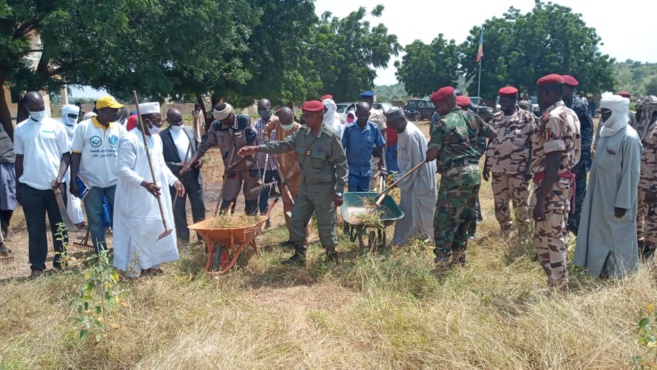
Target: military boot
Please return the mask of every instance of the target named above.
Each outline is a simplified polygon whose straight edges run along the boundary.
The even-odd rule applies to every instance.
[[[463,267],[466,265],[466,251],[456,250],[452,252],[451,263],[451,265],[455,265]]]
[[[295,251],[294,255],[287,260],[281,262],[284,265],[293,266],[291,265],[305,266],[306,262],[306,247],[302,246],[295,246]]]

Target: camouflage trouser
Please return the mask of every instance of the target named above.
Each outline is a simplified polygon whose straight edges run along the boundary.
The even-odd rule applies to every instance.
[[[434,253],[438,259],[448,259],[454,251],[461,255],[465,252],[467,246],[469,226],[474,219],[475,206],[480,184],[480,174],[477,167],[476,171],[469,170],[455,175],[447,176],[443,175],[441,179],[434,220],[435,248]]]
[[[516,221],[523,227],[527,226],[530,222],[529,213],[529,181],[526,180],[524,174],[514,174],[492,173],[492,189],[494,194],[495,214],[496,218],[500,225],[502,232],[507,232],[512,225],[512,221],[509,208],[509,202],[511,201],[513,205]]]
[[[553,186],[553,190],[549,193],[546,199],[546,203],[545,220],[535,222],[534,241],[535,248],[539,258],[539,262],[543,268],[548,278],[548,285],[552,286],[562,284],[568,282],[567,259],[567,253],[568,231],[567,227],[568,215],[570,208],[571,186],[569,179],[559,178]],[[536,184],[532,200],[532,205],[536,204],[536,194],[542,184]]]
[[[585,198],[587,182],[587,176],[586,165],[580,162],[580,163],[570,170],[576,175],[576,187],[574,211],[573,213],[569,215],[568,222],[568,228],[573,234],[577,235],[581,213],[582,206]]]
[[[639,188],[638,195],[637,224],[637,230],[638,240],[643,242],[648,248],[653,249],[657,248],[657,213],[655,209],[656,205],[652,205],[645,201],[645,195],[648,190]]]

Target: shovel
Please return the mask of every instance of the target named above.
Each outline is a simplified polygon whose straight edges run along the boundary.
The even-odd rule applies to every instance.
[[[135,90],[133,90],[133,95],[135,102],[137,113],[138,119],[141,126],[140,133],[141,131],[145,151],[153,181],[153,184],[157,185],[153,166],[148,146],[147,139],[145,133],[145,129],[141,113],[140,112],[138,99],[137,94]],[[159,235],[157,241],[171,234],[173,229],[169,229],[167,225],[161,200],[159,196],[156,197],[158,204],[164,229],[164,232]]]
[[[394,188],[404,179],[417,170],[423,165],[427,162],[423,161],[414,167],[405,174],[400,177],[400,178],[393,183],[387,188],[379,193],[375,196],[376,201],[375,203],[378,208],[381,204],[387,193]]]

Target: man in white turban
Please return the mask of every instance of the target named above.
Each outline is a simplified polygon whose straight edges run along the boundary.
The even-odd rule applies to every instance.
[[[64,180],[67,191],[67,203],[66,207],[67,213],[72,222],[79,227],[84,227],[84,214],[81,205],[81,201],[77,196],[77,194],[72,194],[70,191],[70,187],[66,186],[71,183],[71,171],[69,167],[66,173]],[[65,126],[70,142],[73,142],[74,134],[75,130],[78,125],[78,121],[80,109],[79,106],[68,104],[62,106],[62,116],[61,121]]]
[[[337,105],[332,99],[329,98],[322,100],[324,107],[323,124],[327,127],[332,128],[337,134],[341,140],[343,131],[342,127],[342,123],[337,112]]]
[[[113,235],[114,243],[114,267],[127,272],[129,277],[136,278],[143,272],[150,275],[161,273],[160,264],[178,259],[171,195],[167,188],[172,185],[176,190],[178,196],[184,196],[184,188],[182,184],[166,165],[163,155],[163,146],[159,133],[162,123],[159,103],[141,103],[139,107],[144,126],[138,122],[137,128],[123,135],[119,140],[116,194],[115,202]],[[167,226],[174,229],[171,234],[160,239],[157,237],[165,232],[158,202],[159,197]],[[140,129],[144,131],[152,164],[152,174]]]
[[[637,196],[640,173],[642,148],[641,141],[636,131],[628,125],[629,100],[621,96],[604,93],[600,102],[602,127],[595,156],[592,165],[577,236],[576,247],[573,261],[575,265],[586,267],[591,275],[598,276],[622,277],[638,268],[638,247],[636,231]]]

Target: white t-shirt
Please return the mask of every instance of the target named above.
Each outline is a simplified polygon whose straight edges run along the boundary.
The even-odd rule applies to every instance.
[[[116,122],[111,122],[107,128],[100,124],[95,116],[91,119],[80,122],[75,130],[72,146],[72,152],[81,154],[80,168],[79,174],[90,186],[104,188],[116,185],[117,181],[117,167],[118,147],[119,139],[126,134],[125,128]]]
[[[47,190],[52,189],[51,182],[58,177],[62,155],[70,151],[70,143],[64,126],[50,117],[45,117],[39,124],[30,118],[16,126],[14,137],[14,152],[18,155],[23,155],[23,173],[19,179],[20,182],[38,190]]]
[[[184,129],[179,131],[175,131],[170,128],[170,132],[177,149],[181,162],[185,162],[185,157],[190,141],[187,135],[184,131]],[[191,154],[192,156],[191,150],[187,160],[191,159]]]

